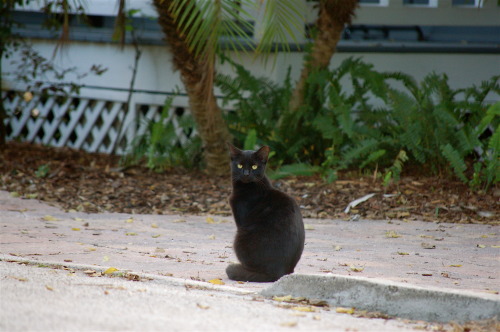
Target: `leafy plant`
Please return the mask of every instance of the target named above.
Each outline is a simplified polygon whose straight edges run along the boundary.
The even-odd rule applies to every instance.
[[[184,114],[178,121],[178,128],[170,120],[173,97],[168,97],[165,102],[160,117],[159,121],[147,120],[147,128],[144,134],[137,137],[133,140],[129,153],[122,160],[122,164],[127,166],[145,163],[145,166],[155,171],[162,171],[171,167],[180,166],[191,168],[200,166],[201,160],[201,142],[198,136],[193,134],[193,130],[195,126],[194,121],[190,115]],[[189,139],[182,143],[179,139],[178,134],[180,130],[190,135]]]
[[[35,173],[35,176],[38,178],[44,178],[48,175],[50,171],[50,167],[48,164],[44,164],[39,167]]]
[[[289,72],[281,86],[265,78],[256,78],[241,65],[231,62],[236,72],[236,77],[218,75],[217,83],[224,95],[225,105],[230,105],[235,110],[228,112],[226,120],[235,138],[242,143],[257,135],[257,143],[269,145],[277,154],[272,163],[279,169],[272,175],[276,177],[321,173],[329,183],[335,180],[339,170],[356,168],[361,169],[382,169],[385,185],[398,180],[406,165],[420,164],[423,168],[435,174],[453,174],[462,181],[474,187],[487,189],[490,185],[499,181],[499,103],[490,107],[486,102],[487,95],[500,93],[497,75],[479,85],[463,89],[453,89],[449,86],[447,75],[432,73],[428,75],[419,83],[410,76],[399,72],[381,73],[359,59],[348,58],[335,70],[324,70],[313,72],[308,78],[304,99],[305,103],[296,111],[291,111],[288,107],[291,96],[291,82]]]

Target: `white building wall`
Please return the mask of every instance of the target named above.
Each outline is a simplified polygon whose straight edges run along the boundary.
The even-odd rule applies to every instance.
[[[462,88],[477,84],[489,79],[494,75],[500,75],[500,56],[496,54],[414,53],[350,53],[342,52],[334,55],[331,64],[331,68],[335,68],[345,59],[352,56],[362,58],[364,62],[372,63],[377,71],[399,71],[412,75],[415,79],[420,80],[430,72],[447,73],[452,88]],[[102,76],[90,75],[75,83],[101,87],[129,89],[135,54],[132,46],[127,44],[123,50],[115,44],[73,42],[54,58],[56,64],[62,68],[77,66],[81,72],[86,72],[94,63],[108,69]],[[135,89],[166,92],[183,91],[183,86],[178,73],[174,70],[171,60],[171,56],[167,46],[141,45],[142,54],[138,67]],[[244,64],[254,75],[269,77],[279,83],[283,81],[289,65],[292,69],[292,78],[297,79],[302,68],[303,54],[298,52],[278,54],[275,62],[272,55],[265,66],[262,59],[256,58],[251,54],[231,54],[237,62]],[[54,41],[42,41],[38,40],[33,42],[34,48],[47,58],[51,58],[55,45]],[[17,69],[12,64],[11,59],[2,59],[2,69],[4,73],[13,72]],[[112,97],[112,92],[93,89],[92,96],[97,97]],[[4,88],[10,87],[15,88],[17,84],[11,77],[6,76],[2,84]],[[230,65],[225,65],[218,68],[221,73],[231,73]],[[147,96],[161,103],[162,96]],[[120,97],[123,93],[117,93]]]

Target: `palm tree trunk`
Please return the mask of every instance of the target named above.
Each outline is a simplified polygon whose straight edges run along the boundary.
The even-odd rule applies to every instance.
[[[231,137],[222,116],[222,112],[216,101],[213,88],[213,82],[215,74],[214,64],[204,55],[196,56],[188,47],[185,37],[181,32],[170,10],[171,0],[153,0],[159,15],[159,23],[165,35],[173,56],[173,63],[175,68],[180,71],[181,79],[185,87],[189,100],[190,109],[196,123],[198,132],[203,142],[204,148],[204,155],[208,173],[216,175],[226,175],[229,169],[229,155],[226,149],[226,142],[230,141]],[[195,16],[199,13],[191,13]],[[194,11],[196,6],[192,6]]]
[[[345,25],[350,23],[354,15],[354,12],[358,5],[358,0],[321,0],[319,4],[319,12],[316,24],[317,34],[314,40],[311,52],[307,54],[305,60],[300,77],[296,85],[289,105],[291,111],[295,111],[304,103],[304,92],[306,88],[306,82],[311,72],[322,69],[327,68],[336,49],[337,44],[341,37]]]

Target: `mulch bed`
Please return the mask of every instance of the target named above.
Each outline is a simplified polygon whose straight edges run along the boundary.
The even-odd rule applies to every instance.
[[[173,169],[159,174],[142,167],[120,168],[119,157],[100,154],[91,154],[66,148],[55,148],[25,143],[9,142],[0,154],[0,190],[8,191],[14,196],[51,202],[67,210],[90,212],[115,212],[145,214],[206,214],[227,216],[231,214],[228,201],[231,190],[230,177],[214,177],[196,170]],[[274,181],[275,186],[293,196],[301,206],[304,217],[352,219],[362,218],[383,219],[421,220],[460,223],[479,223],[500,225],[500,189],[498,185],[485,192],[473,191],[461,182],[447,178],[403,175],[399,183],[384,187],[379,179],[358,174],[354,177],[352,172],[341,175],[338,181],[327,185],[320,177],[295,177]],[[343,212],[350,202],[371,193],[376,193],[373,197],[351,209],[348,213]]]

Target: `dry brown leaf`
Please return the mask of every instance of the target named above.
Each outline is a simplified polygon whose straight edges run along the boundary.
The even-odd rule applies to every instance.
[[[436,247],[436,245],[430,243],[426,243],[424,242],[422,243],[421,244],[422,248],[427,249],[435,249]]]

